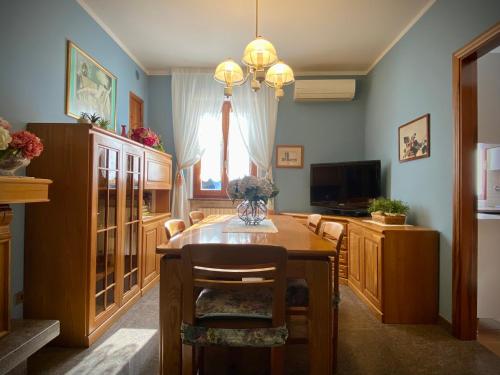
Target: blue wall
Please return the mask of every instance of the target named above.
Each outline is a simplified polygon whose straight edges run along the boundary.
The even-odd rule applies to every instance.
[[[75,120],[65,115],[66,49],[66,40],[70,39],[92,56],[116,76],[118,92],[117,98],[118,124],[128,124],[129,91],[132,91],[144,99],[147,107],[147,93],[148,77],[93,20],[75,1],[61,0],[30,1],[26,0],[0,1],[0,116],[11,122],[15,129],[21,129],[29,122],[74,122]],[[12,263],[12,296],[23,288],[24,207],[15,205],[14,209]],[[14,317],[21,317],[23,308],[19,305],[14,307]],[[135,78],[136,70],[139,74],[139,80]]]
[[[275,144],[296,144],[304,146],[304,169],[273,168],[273,172],[275,181],[281,192],[276,199],[276,208],[280,211],[310,211],[309,198],[309,167],[311,163],[349,161],[360,160],[364,158],[364,131],[366,94],[364,77],[356,77],[356,95],[355,100],[348,102],[293,102],[293,86],[287,86],[284,98],[280,100],[278,114]]]
[[[175,152],[173,136],[172,109],[171,86],[171,76],[150,76],[149,78],[148,97],[150,98],[148,120],[149,118],[148,126],[155,130],[160,135],[163,142],[165,150],[175,158]]]
[[[441,232],[440,255],[440,315],[451,320],[451,285],[452,263],[451,249],[452,233],[453,156],[452,81],[452,53],[500,20],[500,0],[439,0],[431,8],[403,38],[397,43],[368,76],[367,83],[366,127],[365,138],[365,157],[371,159],[382,159],[384,168],[384,182],[387,195],[407,201],[411,207],[410,222],[431,227]],[[431,113],[431,157],[402,164],[398,163],[397,127],[425,113]]]
[[[357,84],[355,101],[347,102],[301,103],[293,102],[293,85],[285,88],[285,97],[281,99],[279,104],[276,135],[276,144],[304,144],[305,164],[303,169],[274,169],[274,178],[281,190],[276,202],[277,208],[282,211],[309,211],[309,164],[313,163],[358,160],[363,159],[364,149],[364,121],[365,101],[364,77],[356,77]],[[150,76],[149,81],[149,126],[156,130],[162,137],[167,151],[175,156],[173,138],[171,96],[171,76]]]

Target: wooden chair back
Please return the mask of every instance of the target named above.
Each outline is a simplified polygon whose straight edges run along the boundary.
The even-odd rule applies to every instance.
[[[182,283],[183,287],[182,310],[183,322],[194,325],[196,319],[195,314],[196,288],[224,289],[236,291],[249,290],[248,288],[270,288],[272,292],[272,326],[276,327],[285,325],[286,266],[287,262],[287,251],[284,247],[265,245],[198,244],[184,246],[181,253],[182,263]],[[263,322],[263,326],[269,326],[269,322]]]
[[[179,233],[183,232],[186,228],[186,226],[183,220],[179,219],[170,219],[172,220],[168,220],[165,224],[165,228],[167,239],[169,240],[174,236]]]
[[[339,256],[342,243],[344,235],[344,228],[342,224],[334,222],[326,222],[321,225],[321,227],[319,235],[324,239],[334,244],[336,248],[336,253],[334,257],[334,270],[333,275],[334,295],[337,296],[339,295],[339,285],[338,281],[339,267]]]
[[[317,214],[312,214],[307,217],[307,224],[308,229],[317,234],[320,228],[319,227],[322,217],[321,215]]]
[[[203,212],[201,211],[191,211],[189,214],[189,216],[190,224],[193,225],[199,222],[204,219],[205,216]]]

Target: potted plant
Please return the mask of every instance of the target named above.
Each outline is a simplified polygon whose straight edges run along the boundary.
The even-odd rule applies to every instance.
[[[101,117],[95,113],[91,114],[84,112],[82,112],[80,117],[78,120],[79,123],[83,123],[88,124],[97,125],[98,121],[102,120],[101,119]]]
[[[110,121],[103,118],[101,118],[97,121],[97,125],[101,128],[107,130],[113,130],[111,129],[110,128]]]
[[[372,201],[368,209],[371,214],[373,220],[381,223],[395,225],[401,225],[405,224],[407,214],[409,210],[409,206],[404,202],[400,200],[394,200],[387,198],[379,198]]]
[[[32,159],[37,157],[43,152],[43,145],[40,139],[33,133],[26,131],[10,132],[11,126],[8,122],[1,118],[0,119],[0,175],[7,176],[14,176],[16,171],[20,168],[28,165]]]
[[[77,121],[78,121],[78,123],[86,124],[90,124],[90,116],[89,114],[85,112],[81,112],[80,117]]]

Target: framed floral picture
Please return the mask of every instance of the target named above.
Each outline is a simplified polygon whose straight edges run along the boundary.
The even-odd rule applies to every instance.
[[[399,162],[405,162],[422,158],[426,158],[430,156],[430,114],[426,114],[398,127],[399,149]]]
[[[276,145],[276,168],[303,168],[304,160],[304,147],[301,145]]]
[[[116,106],[117,78],[95,60],[72,42],[68,40],[67,47],[67,72],[66,95],[66,114],[77,119],[80,118],[82,112],[93,114],[95,113],[103,119],[108,120],[114,129],[116,129]]]

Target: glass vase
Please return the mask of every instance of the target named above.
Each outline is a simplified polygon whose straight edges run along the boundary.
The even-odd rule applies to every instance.
[[[267,214],[267,209],[266,204],[263,200],[259,200],[255,201],[244,200],[237,206],[237,210],[239,218],[247,225],[257,225],[265,219]]]
[[[26,166],[30,164],[30,160],[22,156],[18,155],[14,155],[8,156],[0,160],[0,176],[15,176],[15,172],[19,169]]]

